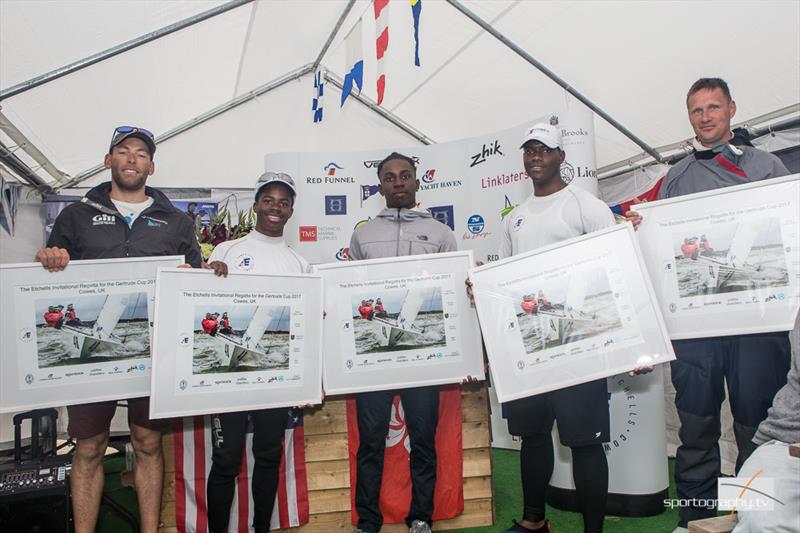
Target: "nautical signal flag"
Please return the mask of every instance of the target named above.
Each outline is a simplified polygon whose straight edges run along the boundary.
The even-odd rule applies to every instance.
[[[345,39],[346,53],[345,77],[343,82],[340,107],[344,105],[346,99],[352,93],[354,85],[360,94],[363,84],[363,72],[364,68],[361,21],[360,18]]]
[[[389,0],[373,0],[376,32],[376,54],[377,62],[376,66],[377,78],[377,104],[381,106],[384,96],[386,84],[386,79],[383,59],[388,48],[389,38],[388,20],[389,18]]]
[[[414,29],[415,49],[415,65],[420,67],[419,48],[419,26],[420,18],[422,7],[422,0],[410,0],[411,8],[412,12]]]
[[[323,121],[323,108],[324,86],[324,76],[321,69],[316,71],[314,78],[314,95],[312,101],[313,122],[316,123]]]

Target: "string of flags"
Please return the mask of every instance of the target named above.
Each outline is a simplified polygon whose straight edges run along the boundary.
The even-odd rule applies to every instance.
[[[313,122],[316,123],[322,122],[323,118],[324,81],[325,83],[325,78],[322,69],[318,69],[315,73],[314,78],[314,95],[312,101]]]
[[[419,27],[420,17],[422,9],[422,0],[410,0],[411,5],[414,29],[415,49],[415,66],[420,66],[419,49]]]
[[[363,85],[364,62],[362,34],[362,19],[359,19],[345,38],[346,59],[345,72],[339,106],[343,107],[348,97],[355,91],[360,95]],[[375,23],[376,77],[377,105],[382,105],[386,89],[386,75],[384,63],[389,44],[389,0],[373,0],[373,11]],[[420,67],[420,57],[419,53],[420,43],[419,31],[422,8],[422,0],[410,0],[410,4],[414,29],[415,48],[414,53],[414,64]],[[312,106],[314,122],[322,122],[322,94],[325,75],[318,72],[315,75],[314,87],[315,91]]]
[[[377,61],[376,65],[377,79],[377,104],[381,106],[384,96],[386,84],[386,79],[384,65],[384,57],[388,48],[389,40],[389,30],[388,26],[389,8],[389,0],[373,0],[376,32],[376,57]]]

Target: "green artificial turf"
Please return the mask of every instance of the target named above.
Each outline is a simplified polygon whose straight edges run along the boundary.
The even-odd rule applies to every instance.
[[[493,449],[493,474],[496,520],[495,526],[490,526],[452,530],[459,533],[498,533],[512,525],[511,519],[521,518],[522,496],[519,474],[519,452],[510,450]],[[671,533],[677,523],[677,510],[666,510],[662,514],[645,518],[637,518],[606,516],[604,533]],[[138,510],[135,493],[132,489],[120,486],[120,472],[124,469],[125,463],[124,457],[115,457],[105,460],[106,481],[104,492],[137,516]],[[578,513],[561,511],[548,506],[547,515],[552,524],[554,533],[583,533],[582,518]],[[97,529],[97,533],[125,533],[131,530],[109,506],[102,506]],[[669,462],[670,478],[670,498],[676,497],[673,476],[674,462],[671,458]]]

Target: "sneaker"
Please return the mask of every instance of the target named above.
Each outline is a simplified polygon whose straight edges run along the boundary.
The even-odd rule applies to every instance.
[[[431,533],[431,528],[429,524],[424,521],[420,520],[414,520],[411,525],[409,529],[409,533]]]
[[[689,533],[689,532],[688,528],[687,528],[679,526],[675,528],[672,533]]]
[[[356,528],[354,531],[354,533],[369,533],[359,528]]]
[[[552,529],[549,520],[546,520],[544,524],[540,527],[536,529],[527,528],[515,520],[512,521],[514,525],[510,528],[501,533],[552,533]]]

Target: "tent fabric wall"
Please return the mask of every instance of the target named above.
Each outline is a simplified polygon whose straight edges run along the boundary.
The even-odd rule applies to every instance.
[[[795,116],[800,108],[800,35],[796,30],[800,3],[775,1],[726,3],[712,2],[539,2],[466,0],[463,4],[550,68],[653,147],[674,143],[691,135],[683,101],[687,87],[701,75],[720,75],[729,81],[739,105],[737,120],[751,119],[790,107]],[[61,170],[73,176],[95,165],[114,124],[140,124],[160,135],[205,112],[314,61],[348,3],[344,0],[256,1],[2,101],[3,113]],[[409,3],[400,0],[390,14],[391,42],[385,62],[388,81],[383,107],[438,143],[500,130],[563,105],[566,92],[446,2],[425,2],[420,25],[421,68],[413,66],[413,28]],[[314,125],[311,116],[312,73],[165,142],[156,160],[166,171],[161,178],[176,186],[209,185],[224,180],[232,187],[246,187],[262,169],[258,158],[266,152],[335,149],[359,150],[418,143],[352,99],[338,110],[336,89],[330,83],[324,122]],[[138,2],[43,1],[5,0],[0,3],[0,89],[223,3],[162,1],[142,9]],[[344,37],[359,17],[364,16],[365,96],[375,99],[374,25],[367,0],[357,0],[321,63],[340,79],[344,73]],[[600,118],[596,122],[598,167],[636,156],[642,150]]]

